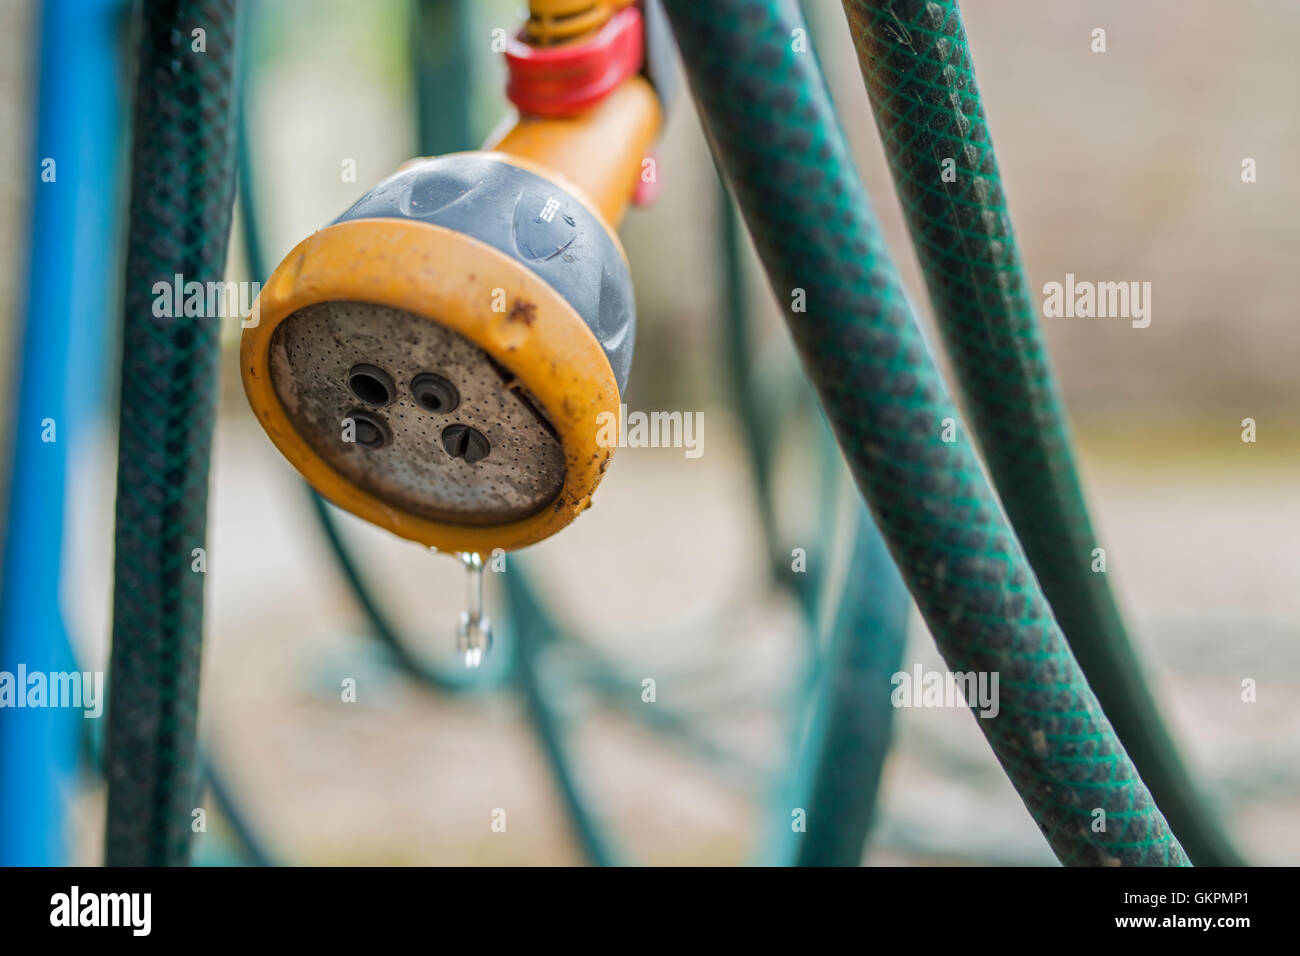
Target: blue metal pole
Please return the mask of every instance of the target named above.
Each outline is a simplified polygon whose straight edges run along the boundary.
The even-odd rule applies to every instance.
[[[113,313],[119,196],[121,91],[120,39],[127,7],[125,0],[46,0],[40,11],[38,93],[33,158],[28,168],[31,202],[31,244],[27,275],[25,320],[17,345],[20,357],[0,592],[0,669],[15,675],[20,663],[30,673],[75,670],[60,605],[63,564],[64,511],[70,450],[86,446],[88,414],[108,404],[103,401],[105,333]],[[63,825],[65,799],[77,757],[81,710],[7,707],[0,711],[0,865],[53,865],[64,862]]]

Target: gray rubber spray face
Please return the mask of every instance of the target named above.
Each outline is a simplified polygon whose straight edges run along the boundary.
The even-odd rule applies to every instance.
[[[635,339],[635,308],[632,283],[622,252],[603,222],[585,205],[556,184],[532,172],[483,155],[466,154],[424,160],[380,183],[336,221],[370,218],[412,219],[451,229],[490,245],[533,271],[568,301],[594,334],[607,357],[621,393],[625,391]]]
[[[372,303],[333,301],[302,308],[284,321],[272,336],[270,365],[273,387],[295,429],[334,470],[362,489],[407,512],[433,520],[468,525],[495,525],[522,519],[551,504],[562,488],[566,464],[560,442],[532,396],[482,350],[459,334],[420,315]]]

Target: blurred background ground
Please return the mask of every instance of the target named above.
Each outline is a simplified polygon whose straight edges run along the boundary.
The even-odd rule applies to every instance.
[[[1170,724],[1203,787],[1252,861],[1294,864],[1300,857],[1300,508],[1295,492],[1300,439],[1295,263],[1300,256],[1294,51],[1300,8],[1284,1],[969,0],[963,5],[1019,236],[1032,280],[1139,280],[1153,283],[1151,328],[1104,320],[1046,320],[1046,332],[1076,428],[1086,487],[1119,596]],[[659,155],[660,202],[631,216],[622,231],[638,288],[639,328],[629,407],[705,411],[705,455],[694,461],[671,449],[622,449],[590,511],[566,532],[525,553],[549,602],[574,631],[610,653],[633,677],[656,677],[660,700],[700,710],[699,729],[737,757],[731,762],[696,757],[575,689],[559,702],[580,719],[574,747],[583,784],[629,859],[651,863],[739,863],[754,859],[774,825],[769,797],[789,747],[787,697],[799,674],[805,644],[794,608],[767,585],[752,492],[720,377],[716,197],[711,164],[688,99],[678,101]],[[278,857],[301,863],[580,863],[522,704],[507,695],[457,699],[429,695],[389,671],[362,635],[364,623],[332,564],[295,476],[254,423],[239,386],[229,328],[211,504],[203,717],[213,748]],[[405,3],[281,0],[271,18],[253,128],[273,259],[331,219],[412,153]],[[902,709],[869,863],[1050,863],[1053,859],[965,711]],[[65,586],[69,614],[88,666],[102,666],[109,613],[114,438],[108,414],[99,441],[74,450],[72,563]],[[0,189],[2,343],[10,344],[25,242],[32,4],[3,0],[0,49]],[[430,657],[448,657],[464,584],[457,565],[348,519],[347,526],[387,597]],[[898,211],[838,3],[816,0],[818,49],[896,259],[927,324],[929,307]],[[474,3],[482,52],[476,105],[483,134],[505,108],[490,30],[516,22],[516,3]],[[787,543],[826,559],[808,518],[810,481],[795,473],[784,483]],[[76,820],[79,858],[98,858],[100,793],[88,786]],[[756,280],[767,355],[789,353],[788,337]],[[916,620],[903,666],[940,667],[931,639]],[[339,680],[358,678],[358,704],[340,703]],[[1240,703],[1242,678],[1259,681],[1258,703]],[[1241,443],[1240,420],[1257,419],[1259,443]],[[1108,53],[1089,52],[1092,28],[1107,29]],[[1257,160],[1258,183],[1241,183],[1242,158]],[[507,833],[489,830],[496,807],[509,812]],[[340,182],[342,159],[357,160],[356,183]],[[705,671],[703,686],[672,677],[691,668]],[[229,271],[246,278],[237,243]]]

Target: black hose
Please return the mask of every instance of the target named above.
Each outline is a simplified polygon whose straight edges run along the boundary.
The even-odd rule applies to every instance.
[[[108,797],[105,859],[109,865],[175,865],[188,863],[196,773],[196,731],[203,614],[204,552],[206,523],[208,470],[217,391],[219,315],[174,313],[172,297],[154,286],[222,280],[235,184],[233,105],[236,0],[144,0],[134,118],[131,207],[126,274],[116,512],[113,625],[105,763]]]

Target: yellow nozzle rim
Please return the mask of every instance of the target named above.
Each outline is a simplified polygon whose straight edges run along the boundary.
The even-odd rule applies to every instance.
[[[616,379],[600,343],[574,308],[536,273],[491,247],[456,231],[416,220],[356,219],[335,224],[302,241],[284,259],[261,290],[251,315],[256,324],[244,330],[240,348],[241,376],[251,408],[276,447],[325,499],[395,534],[440,550],[489,555],[494,549],[515,550],[540,541],[565,527],[586,508],[614,452],[620,397]],[[460,525],[414,514],[370,493],[335,470],[296,430],[271,380],[271,347],[275,329],[303,308],[330,301],[364,302],[405,310],[459,333],[511,373],[534,397],[555,429],[565,460],[564,482],[554,501],[529,516],[498,525]]]

